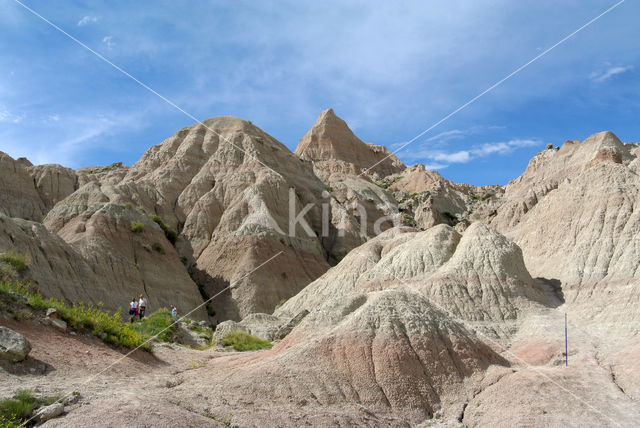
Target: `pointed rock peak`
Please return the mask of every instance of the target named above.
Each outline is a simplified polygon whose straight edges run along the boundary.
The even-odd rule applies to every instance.
[[[595,134],[587,138],[583,143],[584,145],[593,144],[597,146],[608,147],[617,147],[622,148],[623,144],[618,138],[615,134],[609,131],[604,131]]]
[[[354,134],[345,121],[338,117],[332,109],[327,109],[322,112],[313,126],[300,141],[295,151],[299,156],[316,162],[316,167],[334,171],[340,169],[337,164],[350,166],[345,169],[356,174],[373,166],[371,172],[383,177],[390,174],[399,172],[406,167],[384,147],[365,143]]]
[[[307,134],[317,135],[319,137],[323,137],[325,143],[334,144],[340,146],[358,144],[366,144],[357,138],[357,137],[349,127],[345,121],[336,115],[332,108],[322,111],[316,122]]]
[[[321,113],[318,120],[320,121],[321,120],[324,118],[337,118],[333,109],[331,108],[330,108],[321,112]]]

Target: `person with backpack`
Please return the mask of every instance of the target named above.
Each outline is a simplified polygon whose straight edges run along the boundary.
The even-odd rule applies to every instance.
[[[131,302],[130,305],[129,312],[130,318],[130,322],[133,323],[138,313],[138,303],[134,297]]]
[[[175,322],[178,322],[178,318],[177,309],[174,305],[171,305],[171,316],[174,318]]]
[[[141,321],[144,317],[146,312],[147,306],[147,299],[142,295],[140,295],[140,298],[138,304],[138,312],[139,318]]]

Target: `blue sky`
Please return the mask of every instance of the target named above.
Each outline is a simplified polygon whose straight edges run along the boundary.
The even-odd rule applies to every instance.
[[[615,3],[611,1],[409,1],[387,2],[359,1],[212,1],[132,2],[28,1],[23,2],[199,119],[230,114],[251,121],[293,149],[323,109],[333,107],[362,140],[397,148]],[[522,173],[530,158],[548,143],[559,144],[568,139],[584,139],[597,131],[612,130],[625,142],[640,141],[640,25],[640,2],[627,1],[398,153],[405,164],[423,163],[438,169],[445,178],[477,184],[503,184]],[[110,164],[119,160],[131,165],[148,149],[194,121],[97,58],[11,0],[0,0],[0,149],[15,157],[26,156],[35,163],[58,163],[73,167]]]

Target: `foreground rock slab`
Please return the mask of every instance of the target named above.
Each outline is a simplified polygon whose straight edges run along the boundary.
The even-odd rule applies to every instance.
[[[6,327],[0,326],[0,359],[16,362],[23,361],[28,355],[31,350],[31,346],[27,339],[22,335]]]

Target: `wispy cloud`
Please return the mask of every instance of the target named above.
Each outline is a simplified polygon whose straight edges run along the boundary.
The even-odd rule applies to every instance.
[[[468,131],[459,130],[454,128],[453,130],[445,131],[438,134],[427,139],[426,141],[447,141],[453,139],[457,139],[462,138],[467,135],[468,135]]]
[[[611,78],[616,75],[624,73],[633,69],[634,67],[631,65],[627,66],[619,66],[611,67],[604,71],[600,72],[595,72],[590,75],[591,80],[597,83],[603,82]]]
[[[92,23],[98,22],[99,18],[95,16],[93,16],[87,15],[78,21],[77,26],[85,26]]]
[[[3,107],[0,107],[0,122],[11,123],[12,123],[16,124],[21,122],[24,117],[24,115],[17,115],[13,113],[7,109]]]
[[[410,153],[403,157],[410,160],[427,162],[426,168],[430,169],[441,169],[445,168],[451,164],[462,164],[470,162],[477,159],[493,155],[506,155],[518,149],[543,145],[542,141],[534,139],[513,139],[506,142],[486,143],[467,150],[452,151],[434,150],[426,150]]]
[[[105,36],[102,40],[102,42],[106,45],[108,49],[112,49],[115,44],[113,41],[113,36],[109,35],[110,36]]]
[[[447,145],[450,141],[459,140],[471,135],[475,134],[484,129],[489,129],[489,127],[475,126],[468,129],[454,129],[441,132],[433,136],[427,138],[423,141],[429,142],[431,147],[437,147]],[[389,145],[390,148],[395,149],[404,146],[407,142],[397,142]]]

